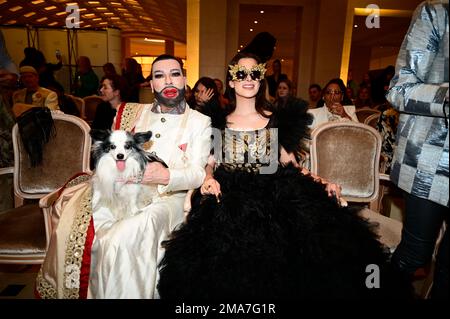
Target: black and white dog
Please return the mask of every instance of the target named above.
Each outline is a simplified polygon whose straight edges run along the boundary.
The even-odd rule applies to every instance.
[[[132,134],[128,132],[120,130],[113,131],[105,130],[94,130],[89,131],[94,142],[91,154],[95,168],[95,172],[93,178],[93,193],[92,206],[94,210],[101,207],[108,208],[118,220],[137,214],[144,207],[151,203],[154,195],[156,195],[156,185],[146,185],[140,183],[146,166],[150,162],[159,161],[166,167],[168,166],[153,153],[148,153],[142,148],[144,143],[150,140],[152,133],[151,131]]]

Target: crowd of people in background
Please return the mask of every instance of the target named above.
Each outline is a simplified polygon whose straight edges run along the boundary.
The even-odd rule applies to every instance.
[[[20,62],[19,85],[11,101],[13,113],[17,117],[31,105],[44,106],[76,116],[81,116],[80,111],[74,102],[73,97],[83,98],[94,95],[100,96],[103,102],[98,105],[94,120],[89,123],[93,129],[110,129],[118,107],[124,102],[140,102],[140,92],[142,88],[150,86],[150,77],[144,78],[142,67],[134,58],[126,58],[123,63],[121,74],[117,72],[114,63],[108,62],[102,66],[103,76],[99,79],[91,64],[90,58],[86,56],[79,56],[76,61],[76,69],[70,89],[66,91],[53,74],[63,67],[63,60],[61,54],[57,52],[55,64],[48,62],[43,53],[35,48],[27,46],[24,50],[24,59]],[[287,74],[282,72],[282,60],[278,59],[269,60],[269,52],[265,52],[261,44],[276,40],[270,34],[262,32],[242,51],[259,50],[267,67],[266,78],[266,98],[276,108],[281,109],[291,102],[307,110],[315,118],[310,127],[311,131],[319,125],[329,121],[344,120],[358,121],[355,112],[360,109],[372,109],[381,112],[377,128],[384,137],[383,149],[388,159],[392,158],[396,126],[398,122],[398,113],[386,100],[385,95],[395,70],[391,65],[378,72],[379,76],[373,76],[374,72],[366,72],[359,84],[355,80],[353,70],[349,70],[346,84],[340,78],[332,79],[324,86],[317,83],[311,83],[308,88],[308,97],[304,99],[296,94],[297,88],[295,81],[291,80]],[[220,110],[225,110],[229,103],[229,92],[224,91],[225,85],[221,79],[205,76],[201,76],[192,88],[186,84],[185,96],[188,103],[192,108],[212,118]]]

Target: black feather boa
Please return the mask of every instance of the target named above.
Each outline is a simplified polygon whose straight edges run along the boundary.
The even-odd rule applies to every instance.
[[[278,128],[278,132],[279,142],[288,153],[294,153],[300,151],[301,145],[301,139],[308,135],[308,127],[312,122],[313,119],[311,114],[307,113],[307,105],[305,101],[291,97],[287,101],[283,107],[275,112],[275,115],[273,127]]]
[[[301,174],[293,167],[281,168],[273,175],[264,175],[237,171],[229,172],[219,166],[214,175],[220,184],[223,196],[219,204],[213,196],[197,196],[192,206],[192,210],[185,223],[181,225],[163,245],[166,249],[165,255],[159,266],[161,275],[158,287],[161,298],[182,300],[189,299],[228,300],[321,299],[407,298],[411,290],[409,286],[400,281],[389,265],[389,254],[376,237],[367,221],[357,216],[357,211],[347,208],[341,208],[327,196],[324,186]],[[366,267],[371,264],[379,265],[381,274],[380,289],[367,289],[366,284]]]

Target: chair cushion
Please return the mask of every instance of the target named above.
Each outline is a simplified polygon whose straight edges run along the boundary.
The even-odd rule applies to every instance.
[[[37,203],[8,210],[0,213],[0,254],[24,254],[45,253],[46,245],[45,223],[43,214]]]

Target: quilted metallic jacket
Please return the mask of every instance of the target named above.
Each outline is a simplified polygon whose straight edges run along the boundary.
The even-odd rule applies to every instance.
[[[448,126],[449,108],[448,104],[449,88],[449,22],[448,18],[449,0],[434,0],[421,3],[414,13],[411,24],[402,44],[396,63],[396,74],[391,81],[387,97],[388,101],[401,113],[396,139],[397,147],[394,155],[391,173],[391,179],[398,187],[415,196],[429,200],[448,207],[449,203],[449,139]]]

